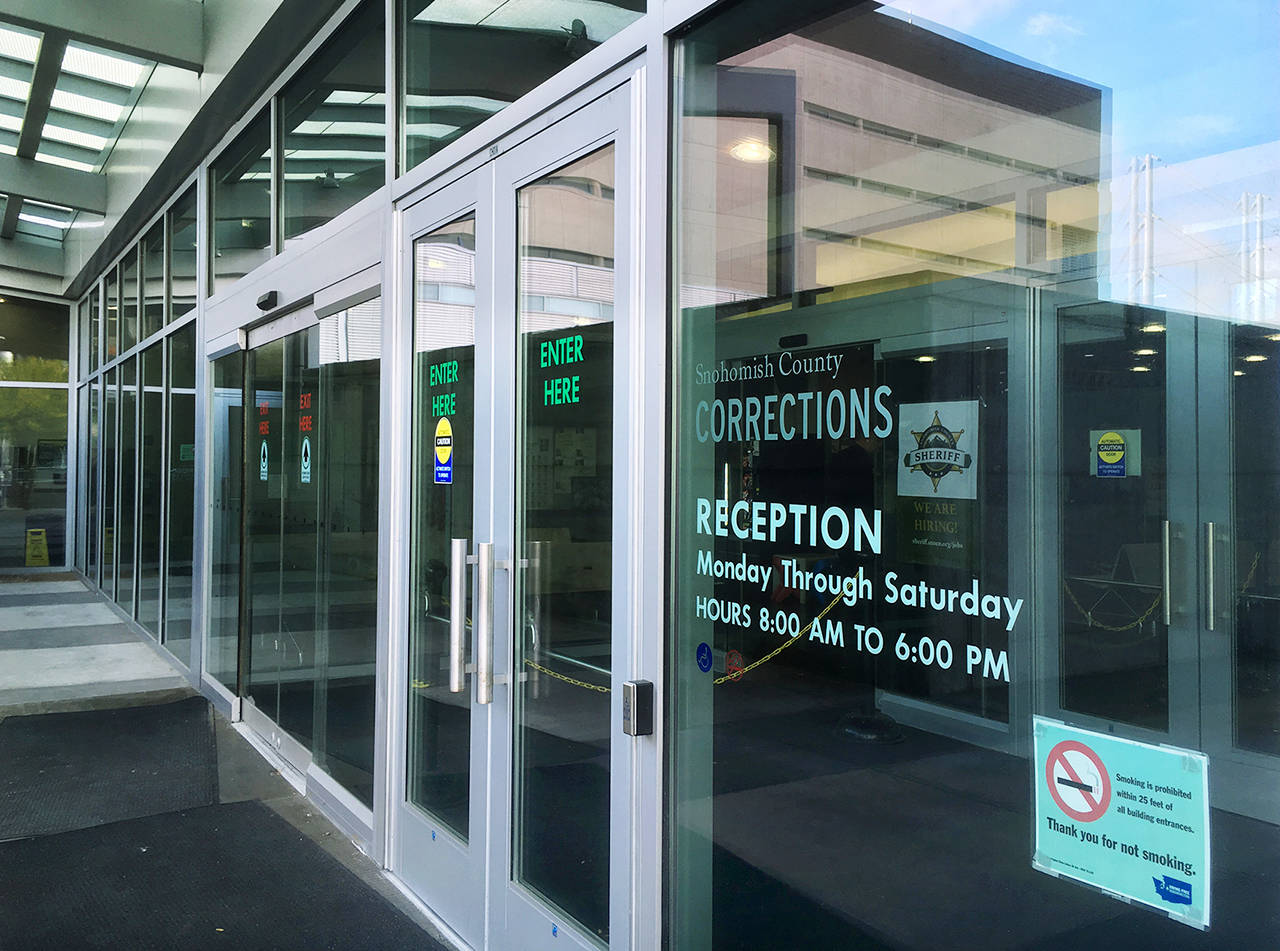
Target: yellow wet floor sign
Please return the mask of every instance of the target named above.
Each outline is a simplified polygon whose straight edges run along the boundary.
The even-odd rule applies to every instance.
[[[47,529],[27,529],[26,534],[26,566],[30,567],[39,566],[50,566],[47,539]]]

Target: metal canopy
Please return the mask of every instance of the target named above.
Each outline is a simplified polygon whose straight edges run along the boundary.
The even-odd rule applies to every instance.
[[[0,193],[7,196],[0,225],[0,239],[26,239],[57,245],[83,212],[102,216],[106,210],[106,178],[101,173],[136,103],[159,61],[199,69],[199,56],[192,51],[202,48],[201,3],[184,0],[7,0],[0,15]]]

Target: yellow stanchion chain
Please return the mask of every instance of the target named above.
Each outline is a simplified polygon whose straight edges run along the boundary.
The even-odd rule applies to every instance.
[[[524,664],[554,679],[576,686],[602,693],[611,693],[611,688],[590,683],[573,678],[550,669],[525,658]]]
[[[789,637],[780,645],[768,654],[741,669],[717,678],[713,681],[713,685],[720,685],[730,681],[738,681],[749,672],[770,661],[796,642],[802,639],[803,631],[812,629],[813,624],[818,623],[828,614],[845,595],[842,590],[808,625],[802,626],[801,633]],[[858,577],[862,576],[860,568]]]
[[[1091,626],[1113,632],[1121,632],[1140,627],[1151,615],[1162,600],[1162,595],[1157,595],[1155,599],[1145,612],[1133,622],[1120,626],[1107,625],[1095,619],[1090,611],[1082,605],[1066,582],[1064,580],[1063,587],[1069,599],[1079,612]]]

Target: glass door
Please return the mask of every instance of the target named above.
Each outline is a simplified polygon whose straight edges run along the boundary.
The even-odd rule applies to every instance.
[[[403,795],[398,805],[393,859],[397,873],[475,948],[625,946],[626,936],[613,937],[610,924],[626,914],[627,853],[618,846],[630,821],[628,749],[620,742],[622,673],[614,662],[629,642],[625,556],[619,552],[632,488],[614,474],[634,452],[628,435],[637,376],[624,372],[629,337],[620,288],[627,287],[626,149],[618,141],[629,98],[619,89],[414,206],[406,215],[405,273],[412,279],[410,573]]]
[[[1198,379],[1200,516],[1197,541],[1202,602],[1197,620],[1201,663],[1203,748],[1215,766],[1217,797],[1225,808],[1272,822],[1280,821],[1280,802],[1274,792],[1280,779],[1280,652],[1275,635],[1280,616],[1280,522],[1274,502],[1280,483],[1280,459],[1272,432],[1280,407],[1277,367],[1280,362],[1280,326],[1254,315],[1239,321],[1200,319],[1198,326]]]
[[[473,948],[485,946],[485,875],[489,831],[487,811],[492,704],[478,702],[475,686],[474,620],[477,603],[473,569],[477,540],[492,539],[492,459],[494,360],[476,358],[476,353],[494,354],[491,163],[407,211],[404,273],[411,279],[411,466],[408,679],[405,690],[404,784],[396,800],[397,827],[392,864],[399,875]]]

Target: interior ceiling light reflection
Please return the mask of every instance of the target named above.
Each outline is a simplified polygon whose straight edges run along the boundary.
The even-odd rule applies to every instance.
[[[729,148],[729,154],[740,161],[748,163],[762,163],[770,161],[775,157],[774,151],[763,142],[757,139],[745,139],[736,143]]]
[[[1149,323],[1140,328],[1142,333],[1161,333],[1165,331],[1165,325],[1153,322],[1154,323]]]

